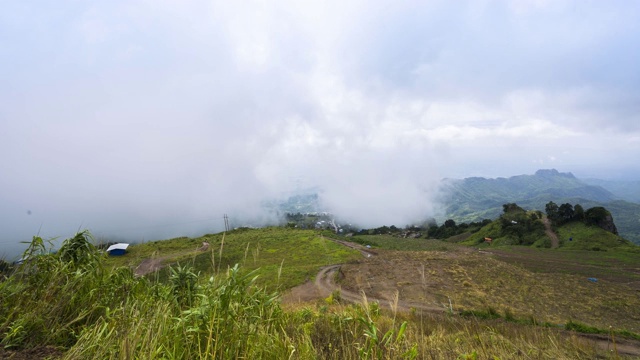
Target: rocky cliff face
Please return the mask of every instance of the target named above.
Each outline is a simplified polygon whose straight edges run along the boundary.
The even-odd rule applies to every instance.
[[[614,223],[613,218],[610,213],[608,215],[601,220],[596,223],[597,226],[603,229],[616,235],[619,235],[616,227]]]
[[[589,225],[594,225],[614,234],[618,236],[618,232],[613,220],[611,213],[603,207],[598,206],[588,209],[585,213],[585,223]]]

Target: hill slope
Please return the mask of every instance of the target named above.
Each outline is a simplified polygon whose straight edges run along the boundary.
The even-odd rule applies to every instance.
[[[503,215],[469,236],[463,243],[475,246],[485,243],[485,238],[491,238],[493,246],[498,245],[532,245],[536,247],[556,247],[567,250],[588,250],[593,251],[626,250],[639,251],[638,247],[628,240],[594,225],[587,225],[580,221],[571,221],[555,228],[552,235],[548,226],[545,233],[546,216],[534,211],[525,212],[520,209]],[[556,238],[552,238],[555,234]]]
[[[586,184],[600,186],[609,191],[615,196],[620,199],[633,202],[640,203],[640,181],[621,181],[603,180],[590,178],[588,179],[582,179]]]
[[[443,202],[445,206],[445,214],[444,219],[453,219],[458,222],[465,222],[478,221],[485,218],[494,219],[501,215],[503,204],[514,202],[527,209],[544,211],[545,204],[549,202],[579,204],[586,208],[597,206],[604,206],[611,212],[617,225],[621,236],[636,243],[640,243],[640,204],[633,203],[618,199],[615,195],[602,187],[585,183],[570,173],[561,173],[556,170],[539,170],[533,175],[522,175],[505,178],[489,179],[474,177],[460,180],[454,179],[448,179],[444,181],[444,191]]]

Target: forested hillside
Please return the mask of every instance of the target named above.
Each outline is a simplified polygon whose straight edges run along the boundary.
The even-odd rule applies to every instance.
[[[458,222],[465,222],[478,221],[484,219],[495,219],[503,212],[502,205],[506,203],[516,203],[525,209],[544,211],[546,204],[550,201],[560,204],[566,203],[579,204],[585,208],[600,206],[607,208],[612,214],[621,236],[636,243],[640,243],[640,209],[640,204],[618,199],[615,195],[600,186],[590,185],[580,180],[570,173],[563,173],[553,170],[539,170],[533,175],[521,175],[508,178],[489,179],[476,177],[459,180],[447,179],[444,184],[444,194],[442,200],[445,207],[443,219],[452,219]]]

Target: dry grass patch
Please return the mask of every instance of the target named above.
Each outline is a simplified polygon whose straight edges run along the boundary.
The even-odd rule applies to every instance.
[[[515,319],[527,319],[534,318],[536,322],[562,325],[572,320],[603,328],[624,329],[640,333],[640,299],[635,291],[626,286],[606,281],[590,282],[582,276],[559,273],[535,273],[525,268],[496,259],[489,255],[475,252],[403,252],[381,251],[380,256],[361,260],[357,263],[343,266],[344,278],[341,283],[343,287],[354,290],[363,290],[371,297],[384,298],[398,289],[401,300],[409,302],[421,302],[445,308],[451,302],[455,311],[474,310],[486,311],[491,308],[503,317],[507,314]]]

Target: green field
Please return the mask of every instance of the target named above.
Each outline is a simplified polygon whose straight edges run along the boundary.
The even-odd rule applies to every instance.
[[[562,248],[574,250],[581,250],[604,251],[617,249],[629,252],[629,251],[638,253],[640,248],[626,240],[612,233],[605,231],[594,226],[588,226],[579,222],[570,222],[558,228],[557,232]]]
[[[223,234],[210,234],[197,238],[180,238],[163,241],[157,241],[131,246],[127,254],[121,257],[109,257],[106,263],[115,266],[129,266],[134,267],[144,259],[154,257],[163,257],[165,264],[177,264],[192,267],[193,271],[205,277],[219,271],[225,271],[236,264],[240,264],[244,272],[255,270],[258,277],[257,284],[266,285],[271,289],[275,288],[286,289],[312,279],[322,266],[352,261],[362,256],[358,252],[326,239],[313,230],[304,230],[270,227],[258,229],[239,229]],[[165,281],[169,275],[169,268],[164,268],[158,275],[159,281]],[[205,242],[209,242],[209,249],[205,252],[196,251]]]
[[[363,245],[369,245],[373,248],[389,250],[408,251],[447,251],[456,248],[456,246],[452,244],[438,240],[433,239],[413,238],[400,238],[390,235],[357,235],[343,239],[345,240],[357,243]]]
[[[213,234],[194,239],[180,238],[135,245],[123,257],[108,257],[91,246],[87,232],[66,240],[58,254],[51,254],[37,246],[32,260],[6,274],[0,282],[0,358],[129,359],[235,359],[240,358],[287,359],[579,359],[592,358],[617,359],[640,354],[640,345],[626,337],[638,337],[638,294],[623,290],[626,269],[637,269],[638,261],[631,255],[615,252],[555,251],[518,247],[495,249],[493,257],[477,250],[436,240],[394,238],[386,236],[365,236],[354,239],[377,248],[377,256],[365,257],[312,231],[278,228],[236,230],[225,234]],[[364,296],[358,304],[341,303],[339,290],[329,298],[305,304],[281,305],[280,291],[311,279],[323,265],[345,263],[344,270],[370,262],[383,279],[402,266],[413,275],[425,261],[432,267],[422,267],[425,274],[442,283],[431,290],[442,292],[442,298],[450,297],[456,311],[445,312],[395,308],[392,302],[388,311]],[[534,268],[541,259],[565,269],[572,258],[582,271],[598,268],[621,272],[598,283],[571,283],[580,277]],[[155,275],[135,277],[132,270],[145,260],[156,258],[172,266]],[[599,346],[577,332],[600,333]],[[552,320],[573,319],[566,323],[540,324],[535,319]],[[391,282],[401,287],[413,286],[407,278]],[[204,240],[210,244],[206,252],[198,250]],[[612,341],[627,347],[618,350]],[[532,303],[534,312],[526,310]]]
[[[320,236],[312,230],[301,230],[270,227],[270,228],[247,230],[237,230],[226,234],[223,245],[222,240],[222,235],[208,235],[203,238],[211,244],[211,252],[195,256],[192,261],[195,270],[204,274],[211,273],[212,268],[224,270],[236,264],[240,264],[244,270],[256,270],[259,277],[257,283],[273,288],[286,289],[300,284],[313,278],[320,268],[327,265],[349,262],[362,257],[358,252],[335,243]]]
[[[640,273],[636,270],[640,268],[640,252],[636,251],[627,251],[623,250],[611,251],[561,250],[538,249],[523,247],[499,247],[486,250],[496,255],[502,261],[517,265],[536,273],[555,273],[577,275],[586,278],[594,277],[614,283],[623,284],[636,288],[640,285],[634,282],[640,282]]]

